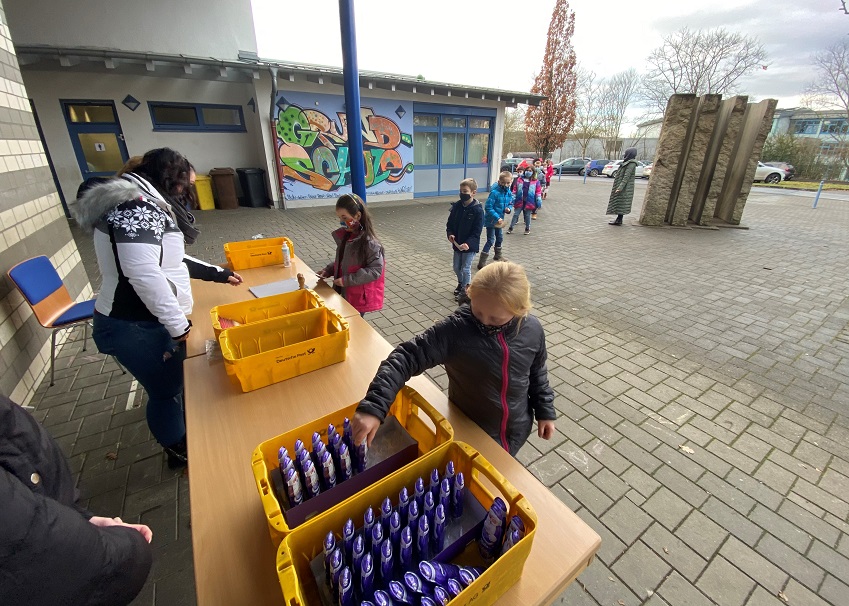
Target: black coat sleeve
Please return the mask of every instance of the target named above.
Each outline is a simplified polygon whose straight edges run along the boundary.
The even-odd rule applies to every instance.
[[[0,604],[26,604],[33,606],[62,604],[111,605],[125,605],[131,602],[144,585],[152,564],[152,554],[150,546],[138,531],[124,527],[97,528],[75,509],[32,491],[7,470],[1,469],[0,475],[0,558]]]
[[[553,404],[554,398],[554,393],[549,383],[546,363],[547,355],[544,332],[541,331],[540,344],[530,370],[529,393],[529,404],[534,413],[536,420],[555,420],[558,416]]]
[[[187,255],[185,255],[183,261],[188,267],[190,278],[221,283],[227,283],[228,278],[235,273],[228,269],[219,266],[211,265]]]
[[[465,242],[470,246],[479,246],[479,242],[483,228],[484,222],[484,213],[483,208],[480,204],[476,204],[474,222],[474,223]]]
[[[357,411],[373,415],[383,421],[391,405],[401,388],[412,376],[416,376],[444,362],[448,356],[450,339],[453,324],[451,317],[441,321],[423,333],[406,342],[399,344],[380,366],[375,377],[369,387],[366,395],[358,406]]]

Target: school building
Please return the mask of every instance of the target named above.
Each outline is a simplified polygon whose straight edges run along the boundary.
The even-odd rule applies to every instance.
[[[49,332],[38,324],[29,307],[4,274],[17,262],[42,254],[50,258],[76,301],[93,296],[66,219],[80,184],[88,177],[112,175],[129,157],[166,145],[185,153],[201,175],[216,167],[263,169],[268,201],[279,209],[331,204],[342,193],[351,191],[342,69],[259,58],[250,0],[150,0],[143,2],[32,0],[2,0],[0,7],[0,337],[0,392],[24,404],[39,384],[49,363]],[[497,178],[505,108],[519,103],[538,104],[543,98],[526,93],[428,81],[397,74],[361,72],[361,125],[369,202],[456,193],[460,179],[473,176],[484,190]],[[290,24],[281,21],[281,36]],[[335,30],[316,35],[339,36]]]

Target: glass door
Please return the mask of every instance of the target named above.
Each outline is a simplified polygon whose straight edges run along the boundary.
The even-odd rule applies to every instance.
[[[111,101],[62,101],[63,112],[77,160],[84,180],[92,177],[111,176],[118,172],[129,158],[120,124],[114,105]]]

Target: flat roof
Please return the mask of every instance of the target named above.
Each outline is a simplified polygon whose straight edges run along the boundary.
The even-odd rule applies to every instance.
[[[339,67],[290,62],[254,57],[243,60],[232,60],[184,55],[85,47],[60,47],[48,45],[15,45],[21,68],[41,70],[63,69],[109,73],[124,73],[132,71],[152,76],[156,75],[221,80],[241,80],[258,79],[261,72],[276,69],[279,77],[295,82],[299,77],[320,84],[342,84],[343,69]],[[508,105],[522,104],[537,105],[547,97],[530,93],[433,81],[407,75],[359,70],[360,88],[418,93],[502,102]]]

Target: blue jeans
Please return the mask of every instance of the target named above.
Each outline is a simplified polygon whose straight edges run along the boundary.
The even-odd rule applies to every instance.
[[[180,441],[186,434],[183,406],[183,362],[186,356],[185,343],[174,342],[166,328],[156,321],[134,321],[112,318],[96,312],[94,316],[92,337],[100,352],[115,357],[138,381],[147,392],[148,398],[146,413],[149,428],[155,439],[164,446],[170,446]]]
[[[486,228],[487,239],[482,251],[484,253],[488,253],[494,243],[497,249],[502,246],[503,238],[503,228],[489,227],[488,225]]]
[[[471,267],[474,259],[477,253],[475,252],[462,251],[455,250],[453,260],[453,268],[458,280],[458,284],[464,288],[468,286],[471,280]]]
[[[528,209],[523,209],[522,213],[524,220],[526,231],[530,231],[531,218],[532,210]],[[511,231],[518,222],[520,217],[519,210],[515,208],[513,215],[511,222],[510,227]]]

